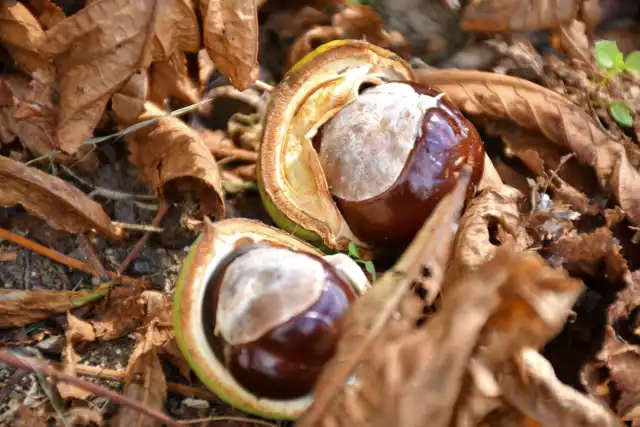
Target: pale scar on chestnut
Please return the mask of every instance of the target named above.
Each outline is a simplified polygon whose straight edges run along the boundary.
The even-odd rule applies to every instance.
[[[412,82],[391,82],[365,89],[356,99],[344,107],[319,130],[314,142],[330,191],[344,219],[357,237],[372,245],[406,245],[415,235],[442,197],[452,190],[461,169],[469,164],[472,168],[472,178],[469,186],[468,197],[472,195],[482,175],[484,166],[484,146],[476,129],[442,94],[429,87]]]

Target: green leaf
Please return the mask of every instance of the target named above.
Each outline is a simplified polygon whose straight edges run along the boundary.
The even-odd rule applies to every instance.
[[[613,68],[616,62],[620,60],[619,56],[623,54],[617,48],[616,42],[605,40],[601,40],[595,43],[595,58],[599,65],[607,69]]]
[[[625,69],[638,75],[640,75],[640,51],[633,51],[627,58],[624,65]]]
[[[360,257],[359,250],[355,243],[352,241],[350,241],[348,245],[348,253],[351,257],[359,259]]]
[[[372,261],[365,261],[364,264],[366,271],[370,273],[373,281],[376,281],[376,272],[374,264]]]
[[[629,127],[633,127],[633,119],[630,111],[628,107],[625,103],[618,101],[612,101],[609,106],[609,110],[612,116],[616,121],[616,122],[622,126]]]

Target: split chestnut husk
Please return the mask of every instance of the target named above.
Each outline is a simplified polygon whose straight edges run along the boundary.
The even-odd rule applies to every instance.
[[[409,64],[392,53],[363,41],[342,40],[323,45],[308,55],[292,68],[274,91],[267,111],[258,164],[259,187],[266,209],[280,227],[324,249],[345,250],[351,240],[363,249],[402,248],[410,242],[441,199],[453,189],[462,168],[470,165],[472,172],[466,197],[471,198],[482,176],[484,165],[484,146],[475,127],[446,99],[446,95],[415,81],[415,75]]]
[[[212,224],[208,221],[204,232],[193,246],[182,268],[174,297],[173,320],[178,346],[193,370],[204,384],[229,404],[250,413],[273,419],[295,419],[312,402],[309,394],[322,368],[335,351],[342,319],[353,301],[369,286],[366,277],[356,263],[344,254],[325,256],[315,248],[281,231],[252,220],[230,219]]]

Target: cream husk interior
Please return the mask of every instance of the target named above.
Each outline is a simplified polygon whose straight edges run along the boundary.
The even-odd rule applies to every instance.
[[[398,80],[407,77],[389,67],[365,63],[357,58],[346,58],[339,61],[328,62],[303,83],[289,102],[283,118],[290,126],[283,126],[278,130],[277,139],[282,142],[275,158],[275,177],[278,188],[286,188],[289,202],[311,218],[322,219],[329,227],[333,235],[347,236],[351,240],[360,242],[349,229],[334,203],[317,154],[313,147],[312,140],[320,127],[334,116],[339,110],[358,97],[358,90],[363,82],[383,83],[381,79]]]
[[[422,135],[422,120],[427,110],[438,106],[439,95],[435,97],[419,94],[409,85],[401,83],[388,83],[368,90],[342,109],[338,113],[324,128],[319,156],[331,193],[344,200],[351,201],[366,200],[381,194],[390,188],[398,180],[417,138]]]
[[[276,247],[255,248],[240,256],[231,262],[224,273],[220,289],[216,325],[223,338],[231,345],[239,345],[255,341],[277,326],[281,325],[310,307],[318,300],[325,288],[326,274],[322,263],[308,255]]]

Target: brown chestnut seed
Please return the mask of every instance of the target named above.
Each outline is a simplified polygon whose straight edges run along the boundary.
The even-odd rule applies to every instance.
[[[475,187],[481,178],[484,166],[484,146],[475,127],[452,105],[433,89],[411,82],[394,82],[380,85],[366,90],[355,100],[340,110],[320,131],[315,145],[331,192],[341,213],[356,236],[369,244],[378,245],[404,245],[410,242],[442,197],[453,189],[460,170],[466,165],[472,165],[472,176],[469,188],[469,198],[475,191]]]
[[[212,276],[215,336],[219,336],[222,346],[221,357],[232,376],[248,391],[262,398],[287,399],[303,396],[310,391],[323,366],[334,353],[339,335],[340,321],[357,295],[352,287],[331,264],[316,256],[282,247],[264,245],[250,248],[240,248],[230,255],[233,259]]]

